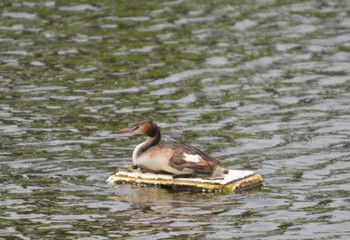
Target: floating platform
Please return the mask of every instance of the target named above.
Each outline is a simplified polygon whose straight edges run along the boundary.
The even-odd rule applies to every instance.
[[[229,173],[223,178],[205,178],[207,179],[199,178],[173,178],[173,176],[169,174],[162,174],[144,173],[137,169],[135,170],[122,170],[110,176],[106,181],[108,184],[123,184],[127,183],[136,184],[144,186],[152,185],[174,190],[195,190],[205,192],[220,192],[229,193],[243,191],[262,187],[263,178],[259,175],[252,171],[236,170],[229,170]]]

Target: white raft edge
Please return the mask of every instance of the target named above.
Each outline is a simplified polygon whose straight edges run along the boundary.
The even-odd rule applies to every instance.
[[[204,183],[226,185],[239,180],[246,178],[255,174],[255,171],[245,170],[229,170],[229,174],[226,174],[224,178],[214,179],[191,178],[173,178],[173,175],[167,174],[141,173],[143,172],[137,171],[130,172],[124,171],[120,171],[108,177],[106,181],[107,183],[112,184],[118,182],[118,176],[126,176],[130,178],[136,178],[148,180],[164,180],[176,182],[181,182],[183,181],[197,183]]]

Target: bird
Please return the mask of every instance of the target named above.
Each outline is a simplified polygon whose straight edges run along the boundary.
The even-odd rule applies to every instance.
[[[181,143],[173,142],[160,143],[161,137],[161,131],[157,124],[151,119],[147,119],[135,124],[128,128],[118,131],[116,135],[144,135],[148,137],[145,141],[138,145],[137,145],[132,154],[133,166],[136,168],[140,168],[147,172],[158,174],[169,174],[173,175],[173,178],[182,177],[199,177],[222,178],[229,173],[229,170],[223,167],[220,160],[191,145]]]

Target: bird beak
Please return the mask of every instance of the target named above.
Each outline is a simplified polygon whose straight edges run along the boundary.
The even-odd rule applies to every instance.
[[[131,128],[127,128],[122,130],[121,130],[117,132],[115,132],[119,135],[126,135],[133,134],[133,130]]]

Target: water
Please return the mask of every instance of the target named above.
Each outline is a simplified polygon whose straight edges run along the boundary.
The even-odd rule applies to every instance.
[[[348,1],[213,1],[148,1],[144,3],[129,1],[1,1],[0,28],[0,239],[292,239],[346,239],[350,238],[349,196],[350,144],[350,5]],[[209,194],[168,191],[164,189],[124,185],[108,186],[104,180],[120,167],[131,163],[131,151],[143,137],[118,138],[114,132],[147,117],[153,117],[162,128],[163,139],[192,144],[222,159],[226,167],[233,169],[254,170],[266,179],[262,191],[237,194]]]

